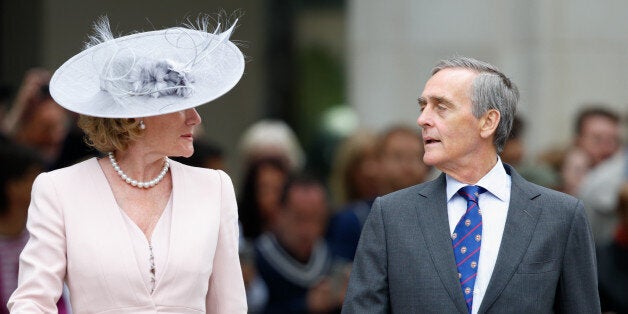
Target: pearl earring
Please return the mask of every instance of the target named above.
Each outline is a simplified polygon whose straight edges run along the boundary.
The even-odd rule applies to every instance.
[[[139,123],[139,127],[141,130],[145,130],[146,127],[142,119]]]

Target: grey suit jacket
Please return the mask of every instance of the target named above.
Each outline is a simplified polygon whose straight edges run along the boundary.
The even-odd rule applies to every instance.
[[[458,278],[449,231],[446,198],[446,182],[444,173],[435,180],[392,193],[376,199],[361,235],[342,312],[350,313],[468,313]],[[593,241],[582,203],[573,197],[535,185],[523,179],[510,166],[505,165],[506,171],[511,175],[512,183],[510,204],[503,236],[495,267],[479,311],[481,313],[599,313],[600,309]]]

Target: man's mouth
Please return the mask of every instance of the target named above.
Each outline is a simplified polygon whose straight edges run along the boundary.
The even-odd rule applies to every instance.
[[[438,140],[430,138],[426,138],[425,140],[424,138],[424,142],[427,146],[427,144],[431,144],[441,142]]]

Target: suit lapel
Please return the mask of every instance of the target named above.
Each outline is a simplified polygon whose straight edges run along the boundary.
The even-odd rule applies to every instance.
[[[183,174],[178,163],[172,160],[169,160],[171,172],[172,184],[172,206],[171,221],[169,239],[168,253],[164,267],[159,278],[156,278],[155,295],[157,291],[162,289],[161,286],[167,285],[168,282],[167,277],[172,273],[171,264],[177,264],[176,258],[182,256],[181,251],[188,242],[179,240],[181,230],[185,228],[185,216],[180,213],[187,208],[182,208],[182,201],[186,199],[186,189],[183,188],[186,182]]]
[[[445,183],[445,175],[441,174],[437,179],[427,184],[419,193],[416,211],[419,225],[431,256],[433,263],[446,290],[458,309],[462,313],[467,313],[467,307],[461,289],[456,269],[449,228],[447,209],[447,201]]]
[[[541,208],[535,205],[532,200],[541,194],[534,190],[532,185],[519,176],[510,166],[504,165],[512,180],[510,203],[501,244],[495,266],[479,311],[480,313],[484,312],[494,303],[514,274],[522,260],[528,248],[535,228],[541,213]]]
[[[148,302],[149,292],[144,283],[129,233],[126,227],[122,211],[116,200],[108,181],[96,158],[93,158],[93,165],[94,169],[93,182],[95,188],[90,190],[94,194],[92,198],[94,200],[93,207],[89,212],[89,220],[85,219],[87,225],[91,226],[92,234],[99,236],[97,242],[101,244],[98,247],[100,257],[94,260],[98,264],[102,274],[105,274],[112,269],[124,270],[126,283],[123,283],[131,287],[137,302]],[[103,282],[107,282],[106,278],[102,277]],[[114,256],[115,259],[104,258]],[[82,241],[90,241],[83,238]]]

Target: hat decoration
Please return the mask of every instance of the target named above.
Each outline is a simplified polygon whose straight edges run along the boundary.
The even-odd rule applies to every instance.
[[[242,53],[229,39],[236,25],[237,19],[227,30],[220,32],[220,22],[214,30],[210,31],[210,19],[205,16],[198,19],[196,25],[188,23],[183,26],[154,31],[138,33],[116,38],[112,34],[108,20],[105,16],[96,22],[94,28],[95,34],[90,37],[85,49],[62,65],[54,74],[50,84],[51,94],[59,104],[74,112],[100,117],[123,118],[143,117],[169,113],[194,107],[215,99],[230,90],[242,76],[244,68],[244,59]]]

